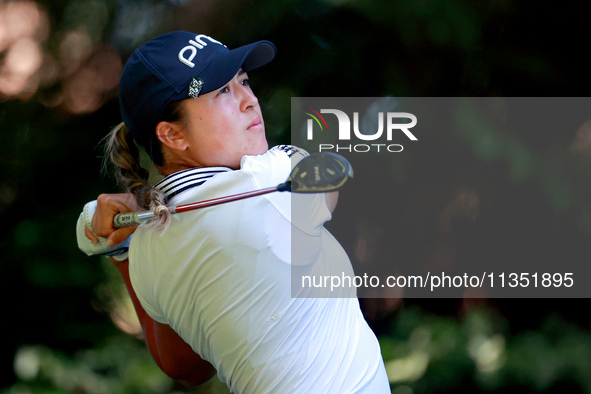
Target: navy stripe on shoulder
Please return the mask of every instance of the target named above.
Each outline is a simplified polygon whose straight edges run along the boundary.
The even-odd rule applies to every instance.
[[[177,172],[168,176],[154,186],[163,192],[167,201],[180,193],[193,187],[196,187],[202,184],[208,179],[220,173],[225,172],[232,171],[232,169],[225,167],[196,167],[198,168],[189,169]]]
[[[205,179],[199,182],[189,184],[184,186],[185,187],[176,188],[168,193],[166,194],[166,198],[169,200],[175,196],[189,189],[202,185],[208,179]]]
[[[226,171],[216,170],[218,171],[213,171],[194,173],[189,173],[177,178],[171,180],[164,185],[157,186],[165,193],[172,189],[187,183],[196,182],[202,179],[210,178],[217,174],[221,172],[225,172]]]

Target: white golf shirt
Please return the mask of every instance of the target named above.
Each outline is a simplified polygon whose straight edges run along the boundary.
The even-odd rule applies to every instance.
[[[310,261],[297,263],[314,273],[315,267],[326,263],[342,265],[344,271],[353,272],[345,251],[322,225],[331,217],[323,194],[295,194],[278,192],[265,195],[174,215],[172,225],[165,231],[159,232],[141,227],[136,231],[130,245],[130,273],[132,284],[146,312],[156,321],[170,325],[196,352],[215,367],[221,380],[235,393],[363,393],[378,394],[390,391],[377,339],[363,318],[357,298],[291,298],[291,239],[293,230]],[[173,206],[277,185],[285,181],[294,163],[304,156],[294,147],[280,145],[259,156],[244,156],[240,171],[223,168],[196,168],[170,175],[158,185],[170,198]],[[292,217],[292,199],[305,208]]]

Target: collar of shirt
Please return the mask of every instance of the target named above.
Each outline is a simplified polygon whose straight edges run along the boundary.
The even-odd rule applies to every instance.
[[[225,167],[198,167],[177,172],[168,176],[154,186],[163,192],[167,201],[168,201],[175,196],[187,190],[201,185],[215,175],[223,172],[232,171],[232,169]]]

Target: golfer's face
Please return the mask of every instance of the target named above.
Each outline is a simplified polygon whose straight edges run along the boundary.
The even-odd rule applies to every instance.
[[[258,101],[250,87],[247,74],[240,69],[233,79],[221,88],[193,99],[186,100],[186,109],[188,114],[187,135],[191,157],[201,166],[226,166],[235,169],[239,168],[242,155],[257,155],[265,153],[268,148],[262,114]]]

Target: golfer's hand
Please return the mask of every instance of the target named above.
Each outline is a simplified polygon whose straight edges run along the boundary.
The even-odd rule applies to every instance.
[[[120,194],[101,194],[97,199],[97,208],[92,220],[92,232],[85,228],[85,236],[95,243],[98,242],[97,236],[102,237],[107,239],[107,245],[112,246],[120,244],[136,230],[136,226],[131,226],[120,228],[114,227],[113,222],[114,218],[117,214],[141,210],[132,194],[128,193]]]

